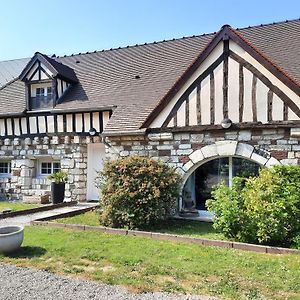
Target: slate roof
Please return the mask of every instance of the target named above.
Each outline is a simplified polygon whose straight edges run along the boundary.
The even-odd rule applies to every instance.
[[[56,58],[52,59],[65,65],[74,70],[79,83],[74,85],[65,95],[56,108],[65,110],[72,109],[88,109],[112,106],[116,107],[105,131],[113,132],[138,130],[149,115],[160,101],[216,34],[208,34],[206,35],[196,36],[148,44]],[[282,69],[299,84],[300,82],[300,20],[291,21],[252,27],[237,30],[238,33],[258,49],[276,65]],[[23,111],[25,107],[25,96],[21,84],[18,80],[0,90],[0,114],[7,112],[7,104],[14,102],[13,106],[9,108],[10,111],[19,112]]]

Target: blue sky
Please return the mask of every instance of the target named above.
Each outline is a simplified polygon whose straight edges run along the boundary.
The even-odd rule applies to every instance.
[[[0,21],[1,42],[0,47],[0,60],[29,57],[38,51],[48,54],[60,55],[113,48],[116,47],[168,39],[217,31],[224,24],[229,24],[235,27],[242,27],[259,24],[298,18],[300,17],[300,1],[270,1],[256,0],[246,1],[230,0],[226,1],[176,0],[60,0],[43,1],[38,0],[12,0],[1,2]]]

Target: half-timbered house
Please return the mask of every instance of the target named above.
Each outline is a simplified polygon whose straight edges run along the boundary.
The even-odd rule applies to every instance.
[[[230,186],[233,177],[239,175],[248,176],[257,174],[259,167],[269,167],[276,164],[300,164],[300,19],[239,29],[225,25],[216,33],[95,52],[58,57],[37,53],[31,58],[0,62],[0,178],[2,194],[9,193],[15,197],[37,194],[49,189],[47,175],[60,169],[69,171],[70,181],[67,185],[66,198],[81,201],[98,199],[98,192],[93,180],[96,170],[101,169],[103,160],[131,155],[149,156],[163,160],[175,167],[183,176],[182,198],[179,202],[179,210],[184,206],[185,197],[192,198],[198,211],[205,215],[205,204],[213,185],[223,180]]]

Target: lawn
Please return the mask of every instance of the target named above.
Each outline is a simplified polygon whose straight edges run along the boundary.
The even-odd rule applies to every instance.
[[[1,211],[9,209],[12,211],[19,211],[23,210],[28,209],[39,207],[42,205],[36,204],[28,204],[20,202],[1,201],[0,202],[0,212],[3,212]]]
[[[222,233],[218,233],[212,226],[212,223],[203,222],[188,220],[183,220],[181,219],[177,220],[174,219],[161,222],[147,229],[147,231],[166,233],[181,235],[186,235],[196,237],[200,237],[204,238],[213,239],[226,240]],[[54,220],[52,221],[62,223],[69,224],[81,224],[93,226],[99,226],[99,217],[96,211],[91,211],[86,213],[78,215],[68,218],[63,218]]]
[[[161,291],[213,295],[228,299],[300,299],[300,256],[294,255],[274,255],[254,253],[222,248],[206,247],[192,244],[153,240],[147,238],[105,234],[96,232],[85,232],[60,228],[34,227],[25,227],[25,239],[22,249],[13,256],[0,256],[0,262],[12,263],[17,265],[34,267],[65,275],[77,276],[110,284],[118,284],[126,286],[132,291],[138,292],[147,291]]]

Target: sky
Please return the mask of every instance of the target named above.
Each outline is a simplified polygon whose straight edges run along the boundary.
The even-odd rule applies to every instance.
[[[0,8],[0,60],[6,60],[19,58],[30,57],[37,51],[50,55],[55,54],[60,56],[75,53],[114,48],[124,46],[213,32],[218,31],[222,25],[229,24],[234,27],[242,27],[300,18],[300,0],[273,1],[265,0],[223,0],[136,0],[70,0],[2,0]]]

